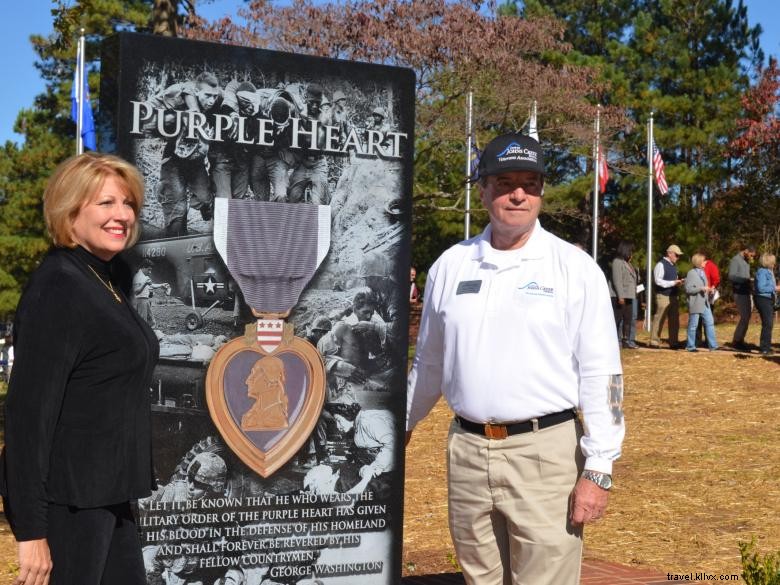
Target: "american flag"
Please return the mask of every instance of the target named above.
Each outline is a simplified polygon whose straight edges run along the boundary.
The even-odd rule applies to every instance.
[[[653,138],[652,144],[653,158],[653,171],[658,188],[661,194],[664,195],[668,192],[668,185],[665,176],[664,163],[659,150]]]

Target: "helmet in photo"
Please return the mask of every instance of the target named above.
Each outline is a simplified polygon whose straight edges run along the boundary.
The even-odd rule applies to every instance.
[[[225,488],[227,472],[227,468],[223,458],[213,453],[205,452],[197,455],[188,466],[187,473],[187,478],[209,486],[215,492],[223,492]]]

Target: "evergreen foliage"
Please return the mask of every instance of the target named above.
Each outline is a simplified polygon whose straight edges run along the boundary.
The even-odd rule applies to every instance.
[[[31,107],[20,112],[13,129],[25,138],[22,146],[6,141],[0,157],[0,319],[14,312],[23,285],[50,245],[42,216],[42,196],[46,181],[56,165],[75,153],[75,125],[70,118],[71,105],[70,98],[74,75],[76,42],[81,27],[87,31],[87,67],[92,104],[96,104],[99,97],[99,43],[107,35],[117,30],[145,30],[150,19],[152,0],[85,0],[75,3],[58,0],[52,12],[56,31],[49,38],[34,34],[30,39],[38,59],[36,65],[46,85],[44,92],[36,97]]]
[[[565,38],[574,48],[570,57],[599,68],[607,89],[599,101],[624,108],[634,125],[613,135],[601,134],[613,172],[600,220],[604,254],[611,254],[618,240],[630,239],[640,246],[646,239],[647,194],[646,121],[654,111],[654,136],[666,164],[666,176],[672,190],[665,198],[655,191],[653,250],[661,250],[674,241],[688,251],[707,246],[717,261],[725,259],[738,244],[733,238],[713,245],[712,235],[696,228],[708,219],[718,194],[728,189],[734,180],[735,161],[723,147],[734,137],[742,106],[741,98],[749,86],[749,72],[764,59],[758,43],[760,27],[750,27],[743,1],[717,0],[692,1],[624,0],[613,2],[593,2],[581,0],[526,1],[525,14],[552,14],[566,22]]]

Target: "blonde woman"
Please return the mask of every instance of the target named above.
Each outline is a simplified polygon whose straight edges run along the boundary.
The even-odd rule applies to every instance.
[[[780,290],[780,286],[777,285],[774,273],[776,258],[775,254],[765,253],[760,256],[761,268],[757,269],[755,280],[755,303],[761,319],[760,348],[761,355],[772,355],[771,341],[774,313],[774,303],[776,295]]]
[[[146,580],[137,529],[130,501],[147,496],[153,485],[151,454],[151,416],[148,390],[159,349],[155,334],[133,308],[118,285],[114,257],[136,241],[138,232],[137,214],[143,203],[143,183],[137,169],[120,158],[89,152],[66,161],[55,170],[44,192],[44,215],[53,246],[31,278],[17,307],[14,332],[17,357],[6,400],[5,445],[0,466],[0,484],[6,513],[18,545],[19,573],[15,585],[145,585]]]
[[[686,350],[690,352],[696,352],[696,331],[700,316],[703,320],[706,340],[710,351],[718,349],[714,325],[714,320],[710,304],[711,293],[714,289],[708,282],[703,269],[705,257],[702,253],[697,253],[692,256],[691,260],[693,267],[687,274],[684,285],[688,300],[689,321],[688,321]]]

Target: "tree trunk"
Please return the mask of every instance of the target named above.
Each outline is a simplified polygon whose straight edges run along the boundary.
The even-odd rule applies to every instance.
[[[154,0],[154,6],[152,16],[152,28],[153,34],[172,37],[176,36],[176,31],[177,9],[178,0]]]

